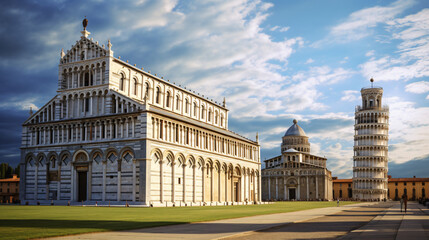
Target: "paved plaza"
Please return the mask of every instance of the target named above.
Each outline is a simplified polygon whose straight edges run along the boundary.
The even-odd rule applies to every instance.
[[[115,232],[94,233],[54,238],[57,239],[149,239],[153,240],[162,239],[268,239],[329,239],[333,238],[348,239],[429,239],[429,210],[416,203],[410,203],[407,213],[401,212],[399,202],[388,202],[386,203],[362,203],[338,207],[314,209],[296,212],[283,213],[214,221],[200,223],[176,225]]]

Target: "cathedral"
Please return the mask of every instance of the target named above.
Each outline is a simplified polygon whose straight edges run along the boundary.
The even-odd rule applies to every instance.
[[[326,158],[310,154],[310,144],[304,130],[298,124],[297,120],[294,120],[292,125],[286,132],[282,139],[281,150],[281,155],[264,161],[265,163],[265,169],[262,170],[262,199],[267,201],[280,200],[332,200],[333,196],[332,185],[332,175],[326,166],[327,159]]]
[[[57,94],[24,122],[22,135],[20,200],[22,204],[97,204],[157,206],[186,206],[241,204],[261,201],[260,162],[260,147],[257,139],[253,141],[228,130],[228,110],[225,103],[218,103],[200,94],[177,85],[114,56],[110,39],[106,46],[90,38],[85,19],[81,38],[67,51],[60,51]]]

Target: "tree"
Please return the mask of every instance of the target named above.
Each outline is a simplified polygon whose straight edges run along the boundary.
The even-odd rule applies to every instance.
[[[0,179],[11,178],[12,178],[14,171],[14,169],[6,163],[1,163],[0,166]]]

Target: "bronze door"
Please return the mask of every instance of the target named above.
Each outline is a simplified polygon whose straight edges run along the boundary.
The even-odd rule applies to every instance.
[[[86,201],[87,199],[87,172],[78,172],[78,201]]]

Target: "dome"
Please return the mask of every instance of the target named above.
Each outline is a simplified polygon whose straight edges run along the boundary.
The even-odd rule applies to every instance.
[[[297,120],[295,119],[294,118],[293,123],[294,123],[286,132],[284,136],[306,136],[306,135],[303,129],[297,124]]]

